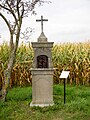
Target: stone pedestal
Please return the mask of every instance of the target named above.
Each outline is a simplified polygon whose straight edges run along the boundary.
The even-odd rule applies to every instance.
[[[53,75],[54,69],[52,68],[41,68],[43,69],[39,68],[31,68],[32,80],[32,101],[30,105],[31,106],[41,106],[39,107],[50,106],[48,105],[52,106],[54,104],[53,99]]]

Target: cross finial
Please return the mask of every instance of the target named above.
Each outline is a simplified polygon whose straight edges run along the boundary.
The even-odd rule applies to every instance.
[[[43,31],[43,21],[48,21],[48,19],[43,19],[43,16],[41,16],[41,19],[35,21],[37,22],[41,22],[41,34]]]

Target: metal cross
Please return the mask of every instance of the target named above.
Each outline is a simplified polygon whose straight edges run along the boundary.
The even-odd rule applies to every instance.
[[[43,19],[43,16],[41,16],[41,19],[35,21],[37,22],[41,22],[41,34],[43,31],[43,21],[48,21],[48,19]]]

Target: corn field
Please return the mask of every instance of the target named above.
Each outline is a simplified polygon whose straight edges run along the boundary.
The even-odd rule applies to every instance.
[[[54,83],[59,84],[57,83],[61,84],[63,82],[59,77],[63,69],[64,70],[69,70],[70,72],[70,74],[66,82],[69,84],[84,85],[90,85],[90,42],[85,42],[87,43],[70,43],[55,45],[54,46],[52,50],[52,54],[53,64],[54,68],[56,68],[54,72]],[[33,57],[34,55],[32,47],[31,48],[30,44],[26,45],[22,43],[19,47],[17,51],[16,60],[16,62],[13,69],[10,82],[10,87],[17,86],[22,86],[31,85],[32,83],[32,78],[30,70],[31,66],[32,68]],[[7,44],[5,43],[3,43],[0,47],[0,89],[2,85],[2,81],[4,80],[4,70],[6,69],[8,61],[9,55],[9,48]]]

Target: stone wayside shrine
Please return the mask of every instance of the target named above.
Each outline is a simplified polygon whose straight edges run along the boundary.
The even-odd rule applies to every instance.
[[[52,61],[52,55],[51,51],[53,46],[53,42],[48,42],[46,36],[44,35],[43,28],[43,21],[48,21],[47,19],[43,19],[43,16],[41,16],[41,20],[35,20],[38,22],[40,21],[41,23],[41,33],[38,39],[37,38],[37,42],[33,42],[31,43],[34,50],[34,55],[33,68],[30,69],[32,76],[32,101],[30,105],[31,106],[38,106],[42,107],[51,105],[52,106],[54,104],[53,99],[53,75],[54,71]]]

